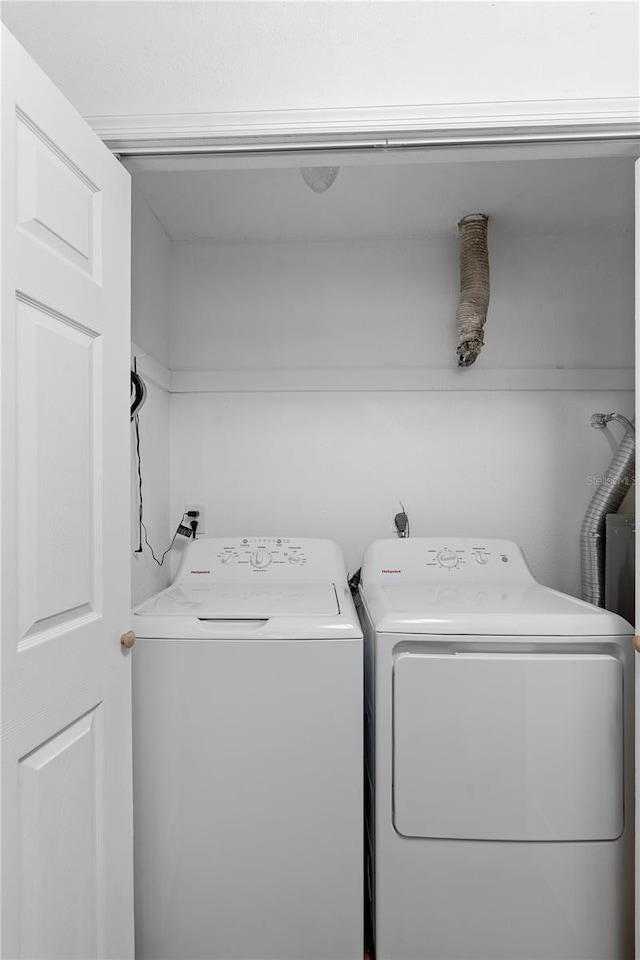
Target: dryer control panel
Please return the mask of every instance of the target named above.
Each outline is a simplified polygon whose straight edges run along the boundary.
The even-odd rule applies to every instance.
[[[433,581],[487,582],[491,581],[528,583],[534,581],[522,552],[515,543],[507,540],[459,538],[419,538],[384,540],[375,541],[366,549],[362,571],[362,578],[365,583],[393,581],[403,579]]]
[[[271,581],[315,581],[344,582],[347,578],[341,551],[333,541],[320,539],[279,537],[254,537],[213,538],[197,540],[187,545],[175,582],[213,580],[217,582],[227,580],[239,581],[260,578]]]

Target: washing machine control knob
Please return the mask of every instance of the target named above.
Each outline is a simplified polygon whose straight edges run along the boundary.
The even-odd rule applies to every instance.
[[[438,552],[437,556],[437,560],[441,567],[449,569],[453,569],[457,567],[459,563],[459,556],[451,550],[446,548]]]
[[[270,564],[272,559],[269,551],[264,548],[258,548],[251,556],[251,564],[256,568],[265,568]]]

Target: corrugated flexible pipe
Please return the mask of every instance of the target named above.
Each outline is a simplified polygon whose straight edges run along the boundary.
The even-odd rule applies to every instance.
[[[490,295],[489,262],[487,239],[487,230],[488,216],[481,214],[474,214],[463,217],[458,223],[460,247],[460,298],[456,313],[456,320],[458,332],[458,366],[466,367],[473,364],[481,351],[484,341],[484,330]]]
[[[614,419],[623,423],[626,429],[626,433],[593,496],[586,511],[581,530],[580,541],[582,584],[582,598],[597,606],[604,607],[606,515],[617,511],[635,479],[635,440],[626,424],[633,428],[626,419],[617,414],[597,414],[592,417],[592,426],[603,429],[608,421]]]

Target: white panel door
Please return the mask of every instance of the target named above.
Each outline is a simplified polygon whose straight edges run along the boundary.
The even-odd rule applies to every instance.
[[[0,382],[2,459],[1,464],[1,753],[2,801],[0,828],[2,958],[131,958],[133,948],[130,656],[118,640],[129,624],[129,338],[130,180],[121,166],[4,27],[1,38],[1,339]]]

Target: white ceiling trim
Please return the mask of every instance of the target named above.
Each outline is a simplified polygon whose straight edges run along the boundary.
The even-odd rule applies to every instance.
[[[640,142],[640,98],[474,103],[298,111],[272,111],[229,113],[88,117],[89,124],[113,152],[123,156],[163,156],[179,154],[202,154],[236,156],[317,152],[361,151],[365,152],[455,146],[549,143]]]

